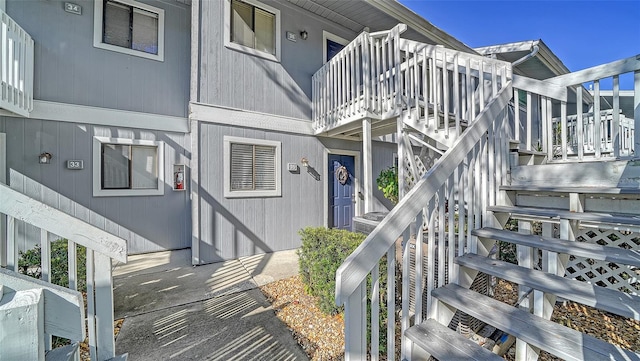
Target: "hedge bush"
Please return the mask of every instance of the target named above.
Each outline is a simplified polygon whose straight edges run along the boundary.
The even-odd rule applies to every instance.
[[[308,227],[300,231],[302,242],[301,248],[298,250],[300,274],[307,293],[317,298],[317,305],[322,312],[333,315],[342,312],[343,308],[335,305],[335,279],[337,269],[343,262],[364,240],[366,236],[362,234],[336,229],[329,229],[322,227]],[[387,314],[386,295],[386,285],[387,271],[386,257],[382,258],[379,265],[380,285],[380,353],[386,353],[386,318]],[[369,277],[367,283],[369,298],[371,289],[371,277]],[[368,320],[370,317],[370,305],[367,309]],[[367,332],[370,339],[370,325]]]
[[[51,269],[50,282],[57,285],[68,287],[69,283],[68,272],[68,241],[65,239],[59,239],[51,243]],[[41,250],[40,245],[36,245],[35,247],[24,252],[21,251],[18,263],[19,271],[24,274],[40,279],[42,271],[41,266]],[[86,292],[86,250],[84,246],[77,245],[76,249],[77,257],[76,263],[77,267],[77,274],[78,290],[82,292]]]

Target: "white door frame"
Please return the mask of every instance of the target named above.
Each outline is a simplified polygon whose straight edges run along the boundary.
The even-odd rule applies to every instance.
[[[354,184],[354,188],[353,190],[355,198],[354,216],[358,216],[362,215],[362,201],[359,196],[360,192],[361,162],[361,152],[359,151],[336,149],[325,149],[323,159],[323,166],[327,171],[329,164],[328,165],[329,154],[335,154],[340,155],[353,156],[355,165]],[[327,229],[329,226],[328,218],[329,212],[329,208],[328,204],[329,200],[329,193],[328,189],[329,185],[329,180],[333,175],[328,173],[323,182],[324,192],[323,190],[324,200],[324,225]]]

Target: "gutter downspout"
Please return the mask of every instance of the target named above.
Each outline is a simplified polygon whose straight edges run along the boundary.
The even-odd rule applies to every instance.
[[[512,67],[518,66],[536,55],[539,51],[539,47],[537,44],[533,44],[535,45],[532,45],[531,52],[528,54],[517,60],[513,62],[512,63]]]

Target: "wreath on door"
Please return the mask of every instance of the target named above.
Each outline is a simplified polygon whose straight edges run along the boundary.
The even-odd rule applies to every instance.
[[[335,176],[338,181],[341,185],[345,185],[348,181],[349,177],[349,173],[346,167],[345,166],[341,166],[335,170]]]

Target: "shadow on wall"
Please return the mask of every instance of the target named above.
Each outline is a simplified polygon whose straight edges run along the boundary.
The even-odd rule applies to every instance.
[[[267,76],[273,83],[277,85],[277,88],[282,89],[289,100],[288,104],[289,104],[297,108],[297,113],[304,114],[307,118],[311,119],[311,95],[305,94],[301,87],[300,88],[283,66],[282,68],[287,76],[283,76],[275,70],[277,66],[281,66],[280,64],[276,64],[274,68],[270,68],[265,64],[271,64],[271,62],[263,61],[255,57],[249,57],[258,67],[262,69]],[[312,74],[308,76],[311,79]]]
[[[216,221],[218,215],[225,219],[233,227],[232,234],[232,238],[229,240],[222,239],[221,242],[228,242],[227,244],[232,247],[232,251],[219,249],[216,245],[208,244],[200,240],[200,260],[205,259],[205,263],[219,262],[225,259],[219,255],[222,253],[229,255],[228,259],[237,258],[244,255],[239,252],[242,236],[246,237],[251,244],[252,249],[250,254],[255,254],[258,249],[265,253],[270,253],[274,251],[239,219],[235,216],[221,204],[209,193],[204,190],[200,186],[199,195],[202,201],[207,202],[212,209],[213,213],[207,221],[209,222],[209,227],[213,232],[207,236],[209,239],[214,240],[218,237],[213,233],[219,226]]]
[[[10,187],[49,206],[59,210],[105,231],[129,241],[135,238],[150,241],[138,234],[118,224],[90,209],[69,198],[10,168]],[[18,221],[16,224],[16,236],[18,240],[19,250],[24,251],[34,246],[39,243],[40,235],[40,230],[34,226]],[[54,241],[60,237],[54,234],[49,234],[50,241]]]

